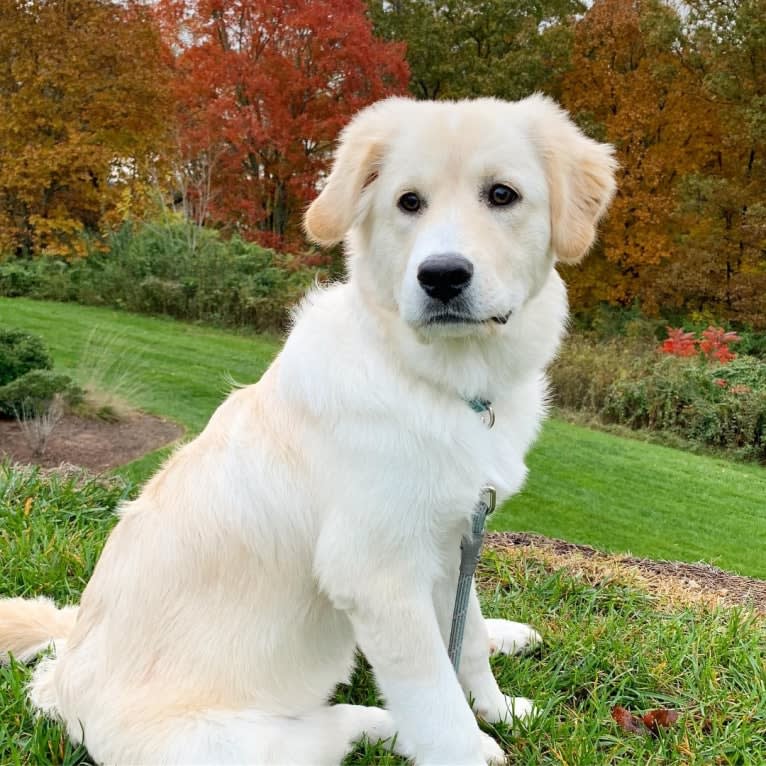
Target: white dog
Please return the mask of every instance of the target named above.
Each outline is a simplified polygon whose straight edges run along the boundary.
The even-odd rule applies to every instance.
[[[482,618],[475,592],[471,596],[459,676],[454,673],[446,652],[460,548],[482,485],[493,484],[501,501],[519,490],[525,478],[524,458],[545,413],[545,368],[557,349],[567,317],[565,290],[554,262],[577,262],[586,252],[614,190],[612,149],[584,137],[555,104],[539,95],[514,104],[490,99],[433,103],[391,98],[365,109],[345,128],[327,184],[306,213],[306,230],[315,241],[329,245],[346,238],[349,281],[310,294],[301,305],[285,348],[258,384],[235,391],[213,416],[203,433],[173,456],[134,502],[126,503],[78,607],[58,611],[49,600],[0,600],[0,651],[28,659],[53,641],[56,652],[36,666],[30,692],[34,705],[63,722],[72,740],[84,742],[94,759],[106,764],[337,764],[358,738],[389,739],[418,764],[483,764],[504,758],[494,740],[481,733],[467,699],[489,722],[527,715],[532,703],[502,694],[488,666],[489,647],[512,653],[540,639],[527,625]],[[358,645],[372,665],[388,709],[326,703],[335,686],[348,678]],[[491,401],[497,424],[489,431],[469,402]]]

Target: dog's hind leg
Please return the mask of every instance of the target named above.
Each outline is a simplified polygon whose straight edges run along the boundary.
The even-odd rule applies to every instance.
[[[339,764],[355,743],[365,737],[372,743],[384,740],[391,749],[396,732],[393,720],[389,712],[381,708],[346,704],[339,704],[321,708],[305,717],[296,726],[291,719],[287,726],[294,728],[294,741],[285,755],[290,763],[303,764]],[[279,748],[284,748],[283,741],[280,737]]]
[[[151,732],[133,730],[132,746],[125,741],[125,749],[118,753],[113,751],[99,761],[119,765],[138,762],[160,763],[167,766],[338,766],[356,742],[365,737],[372,743],[387,740],[390,748],[395,734],[394,722],[388,712],[380,708],[343,704],[322,707],[308,713],[294,717],[271,715],[255,710],[229,711],[218,710],[201,712],[187,717],[155,722]],[[97,758],[97,749],[89,743],[86,730],[86,743]],[[135,743],[144,743],[135,750]]]
[[[354,743],[365,737],[372,743],[384,741],[389,748],[393,747],[396,727],[390,713],[378,707],[369,707],[362,705],[332,705],[319,709],[304,719],[300,735],[304,740],[291,755],[297,763],[311,764],[316,763],[339,764],[352,748]]]

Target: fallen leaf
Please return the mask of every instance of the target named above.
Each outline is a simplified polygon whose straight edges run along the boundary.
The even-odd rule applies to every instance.
[[[646,728],[641,719],[631,713],[630,710],[620,706],[614,706],[611,712],[612,717],[620,727],[625,731],[633,733],[646,733]]]
[[[677,723],[679,716],[677,711],[666,709],[654,709],[645,713],[642,719],[644,724],[651,732],[657,734],[660,727],[669,727]]]
[[[24,504],[23,515],[27,518],[30,514],[32,509],[33,501],[33,497],[28,497]]]

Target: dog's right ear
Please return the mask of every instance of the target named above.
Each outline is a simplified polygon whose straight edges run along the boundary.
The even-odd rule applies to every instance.
[[[377,170],[383,157],[391,121],[384,118],[391,104],[402,99],[388,99],[372,105],[359,112],[341,133],[331,172],[326,184],[317,198],[311,203],[304,217],[304,229],[311,240],[321,245],[330,246],[340,242],[356,220],[362,215],[369,200],[366,191],[376,178]]]

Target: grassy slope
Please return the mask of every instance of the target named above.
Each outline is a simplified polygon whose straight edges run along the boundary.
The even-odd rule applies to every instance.
[[[530,479],[524,492],[498,511],[492,523],[494,528],[534,531],[615,551],[630,551],[637,555],[693,561],[703,559],[740,573],[766,577],[766,557],[758,541],[766,539],[766,470],[757,466],[741,465],[604,434],[554,420],[546,425],[542,438],[529,458]],[[103,341],[104,357],[129,353],[124,362],[131,377],[141,384],[133,400],[145,409],[180,421],[193,433],[200,429],[225,393],[224,371],[243,383],[257,379],[278,349],[278,342],[257,336],[238,336],[204,327],[88,307],[14,299],[0,299],[0,324],[12,324],[40,333],[49,342],[58,365],[75,370],[93,327]],[[158,462],[155,456],[133,465],[132,476],[141,478]]]
[[[0,299],[0,324],[19,327],[43,335],[51,350],[56,364],[62,371],[88,373],[81,363],[83,352],[87,357],[85,363],[102,361],[97,351],[102,350],[106,360],[120,357],[120,366],[136,385],[134,403],[147,411],[175,420],[194,432],[200,431],[231,385],[225,381],[228,374],[241,383],[253,382],[259,378],[279,348],[278,341],[254,335],[244,336],[203,326],[74,304],[33,301],[24,299]]]
[[[704,560],[739,573],[766,578],[766,469],[756,465],[744,465],[605,434],[558,421],[550,421],[528,460],[530,475],[525,489],[498,511],[491,523],[494,529],[536,532],[616,552],[629,552],[640,556],[694,561]]]
[[[488,554],[481,569],[485,614],[533,622],[543,634],[544,648],[529,657],[495,659],[492,664],[501,686],[508,693],[534,697],[543,713],[526,728],[488,727],[516,764],[565,764],[580,766],[631,766],[635,764],[737,764],[755,766],[766,763],[766,626],[751,615],[730,609],[672,608],[616,576],[554,570],[532,550],[517,558]],[[0,468],[0,595],[47,594],[61,602],[76,601],[114,519],[113,508],[127,489],[119,482],[77,481]],[[89,764],[85,751],[72,747],[57,724],[34,717],[23,695],[30,670],[18,665],[0,668],[0,764],[34,766]],[[621,732],[609,715],[616,704],[641,712],[661,706],[682,712],[682,722],[657,737]],[[350,686],[340,687],[335,699],[363,704],[379,702],[369,671],[360,668]],[[379,747],[363,746],[347,759],[346,766],[405,765]]]

